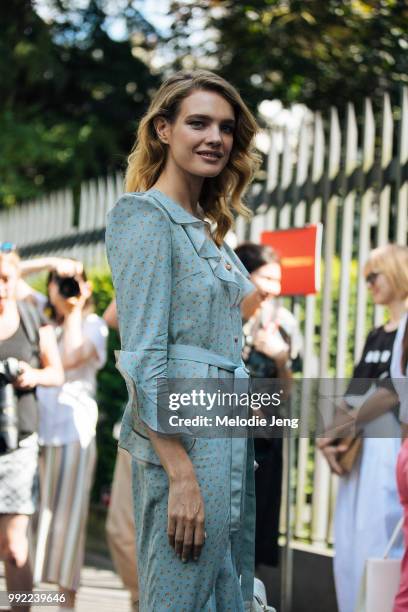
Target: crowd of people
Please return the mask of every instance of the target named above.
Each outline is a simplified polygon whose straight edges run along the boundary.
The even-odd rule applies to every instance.
[[[116,296],[102,318],[95,314],[91,287],[81,261],[51,257],[21,261],[13,244],[0,243],[0,547],[9,591],[28,591],[41,582],[59,585],[61,608],[74,610],[84,556],[86,524],[96,459],[95,431],[97,426],[96,375],[105,362],[108,326],[118,330],[122,342],[117,364],[130,393],[122,421],[106,528],[112,559],[130,595],[133,611],[239,612],[269,608],[254,595],[254,567],[279,565],[279,521],[282,481],[282,438],[221,437],[162,436],[157,417],[157,378],[279,380],[285,396],[290,397],[293,371],[301,369],[302,341],[297,320],[280,302],[281,264],[273,248],[247,242],[233,250],[224,239],[233,222],[232,211],[246,213],[240,199],[258,161],[251,145],[258,126],[234,87],[208,71],[175,74],[162,85],[140,125],[137,143],[129,158],[126,192],[108,216],[106,243]],[[401,516],[408,546],[408,444],[400,441],[407,435],[408,411],[404,387],[408,358],[408,247],[389,245],[371,251],[363,272],[375,304],[388,307],[388,322],[369,332],[363,352],[334,417],[318,444],[332,471],[340,477],[335,516],[335,580],[339,612],[355,612],[366,560],[382,555]],[[400,539],[390,555],[402,559],[401,582],[393,612],[408,611],[408,554]],[[31,289],[26,277],[47,270],[46,296]],[[341,434],[351,421],[357,433],[352,437]],[[28,534],[29,522],[33,526],[32,556]],[[357,448],[347,466],[343,459]]]

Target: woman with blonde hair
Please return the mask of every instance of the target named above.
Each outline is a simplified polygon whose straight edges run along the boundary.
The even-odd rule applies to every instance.
[[[27,530],[30,518],[35,512],[37,503],[38,455],[38,408],[35,389],[40,385],[47,387],[64,383],[64,375],[53,330],[31,305],[16,300],[20,271],[20,260],[11,243],[0,243],[0,557],[5,563],[7,591],[32,591],[32,576],[28,552]],[[29,610],[28,604],[22,608],[11,608]]]
[[[387,306],[389,319],[387,323],[369,332],[359,363],[355,366],[352,378],[338,412],[335,425],[339,425],[342,419],[341,413],[354,422],[363,435],[361,450],[350,471],[346,473],[340,461],[347,445],[342,442],[336,444],[334,439],[329,437],[320,441],[320,446],[328,461],[332,471],[341,476],[339,486],[335,514],[335,549],[334,570],[339,612],[354,612],[356,605],[366,559],[370,557],[382,557],[395,527],[402,514],[398,498],[395,475],[401,433],[398,408],[398,397],[390,378],[390,369],[394,342],[399,324],[406,311],[406,299],[408,295],[408,247],[390,244],[372,250],[364,267],[364,274],[375,305]],[[403,551],[398,544],[391,552],[392,557],[400,557]]]
[[[225,80],[209,71],[178,72],[162,84],[140,124],[136,145],[129,158],[126,185],[127,192],[109,214],[106,235],[107,251],[116,293],[121,343],[119,367],[127,382],[130,399],[122,423],[120,444],[132,454],[134,501],[141,611],[243,611],[251,606],[253,586],[254,458],[252,441],[226,433],[222,436],[205,438],[164,434],[158,421],[169,416],[165,407],[158,410],[157,396],[158,380],[235,378],[248,376],[241,361],[241,304],[244,296],[254,289],[242,264],[223,240],[233,221],[233,213],[249,213],[240,200],[258,162],[252,143],[258,126],[236,90]]]

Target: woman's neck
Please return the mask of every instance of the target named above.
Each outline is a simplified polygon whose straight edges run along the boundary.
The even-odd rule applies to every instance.
[[[390,316],[389,321],[385,327],[387,331],[391,331],[397,328],[401,319],[407,310],[404,300],[396,300],[388,304],[388,308]]]
[[[18,311],[17,304],[16,300],[12,299],[6,299],[1,302],[0,307],[0,316],[5,317],[14,316]]]
[[[189,174],[176,165],[173,160],[169,159],[164,170],[156,182],[153,186],[178,203],[185,209],[192,214],[196,216],[198,211],[197,207],[204,180],[203,178]]]

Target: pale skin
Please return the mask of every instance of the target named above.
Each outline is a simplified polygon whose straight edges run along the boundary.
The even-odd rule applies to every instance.
[[[341,443],[336,445],[335,440],[347,436],[354,434],[356,426],[372,420],[385,413],[397,405],[399,400],[396,393],[385,388],[378,388],[359,409],[349,409],[343,400],[338,407],[332,424],[321,438],[317,439],[317,445],[323,453],[332,472],[338,475],[343,475],[344,471],[339,463],[340,454],[346,450],[348,446]],[[384,327],[386,331],[393,331],[397,328],[402,317],[406,311],[406,297],[393,288],[386,275],[379,270],[374,272],[380,272],[376,278],[368,283],[372,298],[375,304],[383,305],[388,307],[390,318]],[[403,437],[406,432],[403,427]]]
[[[25,515],[9,514],[0,516],[0,556],[5,560],[6,578],[8,591],[32,591],[32,576],[28,556],[27,530],[29,517]],[[44,326],[39,329],[39,343],[41,368],[34,368],[22,361],[19,362],[21,373],[17,379],[15,386],[20,389],[30,389],[38,385],[47,386],[61,385],[64,381],[64,373],[59,354],[54,332],[51,326]],[[16,300],[19,271],[14,263],[3,259],[0,263],[0,341],[11,337],[18,329],[20,321]],[[29,607],[22,607],[12,609],[29,610]]]

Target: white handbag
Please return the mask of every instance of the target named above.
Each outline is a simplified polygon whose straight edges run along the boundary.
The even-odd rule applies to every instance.
[[[371,558],[367,559],[364,573],[361,584],[356,612],[392,612],[394,604],[394,600],[399,588],[401,565],[401,560],[388,558],[390,552],[402,530],[403,518],[401,518],[393,532],[383,558]]]
[[[267,600],[265,587],[262,581],[255,577],[254,582],[254,592],[252,605],[251,612],[276,612],[275,608],[267,605]]]

